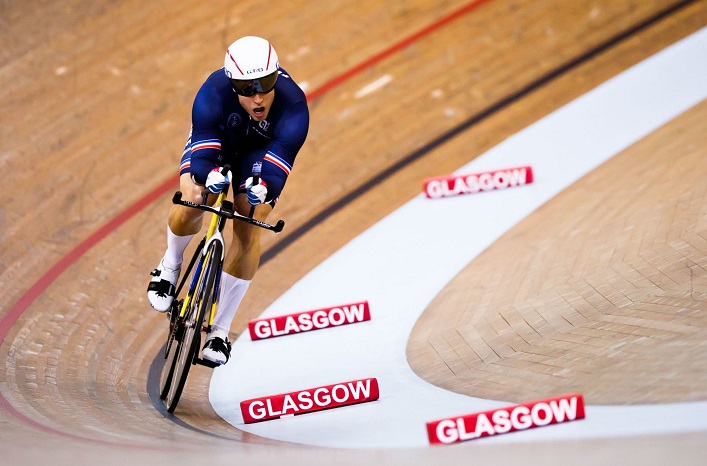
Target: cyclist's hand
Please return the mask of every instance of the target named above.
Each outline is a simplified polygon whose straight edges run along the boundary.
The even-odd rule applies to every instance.
[[[221,168],[215,168],[208,174],[206,182],[206,188],[212,193],[219,193],[225,189],[231,182],[231,173],[232,172],[228,171],[225,177],[221,172]]]
[[[253,177],[249,177],[246,181],[246,191],[249,203],[253,206],[261,204],[265,201],[267,194],[267,188],[265,182],[260,178],[259,184],[253,185]]]

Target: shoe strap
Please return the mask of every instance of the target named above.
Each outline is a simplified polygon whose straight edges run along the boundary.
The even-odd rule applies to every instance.
[[[168,295],[174,296],[175,287],[172,283],[167,280],[162,279],[158,281],[153,281],[149,282],[147,290],[148,292],[153,291],[160,297],[165,297]]]
[[[216,352],[223,354],[226,358],[226,362],[230,359],[231,344],[227,340],[225,341],[218,337],[214,338],[210,339],[205,343],[204,349],[210,349]]]

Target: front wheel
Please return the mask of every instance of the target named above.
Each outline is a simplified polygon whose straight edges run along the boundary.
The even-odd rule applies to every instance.
[[[202,265],[199,278],[188,296],[193,293],[193,297],[189,303],[183,319],[178,318],[175,324],[178,328],[168,354],[163,373],[163,383],[161,389],[161,397],[165,403],[168,412],[173,412],[177,405],[185,385],[189,370],[198,353],[201,341],[200,334],[203,322],[212,302],[216,280],[222,255],[222,244],[215,240],[209,246]]]
[[[169,316],[170,324],[168,337],[165,346],[165,351],[164,356],[166,360],[160,379],[160,397],[163,401],[166,397],[171,384],[176,364],[176,352],[178,349],[178,345],[182,338],[183,332],[183,325],[180,325],[178,317],[184,301],[172,302],[172,306],[169,312]]]

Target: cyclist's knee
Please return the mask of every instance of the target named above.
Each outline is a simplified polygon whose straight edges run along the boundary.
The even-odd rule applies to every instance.
[[[203,213],[203,211],[182,206],[177,205],[173,205],[170,210],[168,221],[169,229],[175,234],[179,236],[184,236],[196,234],[201,228]]]
[[[205,191],[205,186],[195,183],[191,178],[189,174],[184,174],[180,176],[180,190],[182,193],[182,200],[200,204],[203,202],[203,195]],[[198,210],[185,207],[185,210],[199,212]],[[213,198],[209,200],[210,205],[215,200],[215,196],[209,196]]]
[[[178,205],[172,205],[170,209],[169,218],[171,222],[175,222],[181,224],[185,224],[200,221],[203,216],[204,212],[199,210],[184,206]]]
[[[234,235],[234,239],[240,243],[242,248],[248,249],[252,246],[258,243],[262,229],[256,226],[243,222],[234,221],[232,224]],[[251,207],[247,200],[246,194],[237,194],[235,201],[235,209],[242,215],[249,215]],[[256,207],[254,211],[253,218],[265,222],[272,208],[269,204],[263,204]]]
[[[247,216],[250,215],[251,206],[248,201],[245,193],[239,193],[235,195],[234,204],[235,209],[239,214]],[[260,204],[254,209],[253,218],[254,218],[260,221],[265,221],[273,208],[270,204]]]

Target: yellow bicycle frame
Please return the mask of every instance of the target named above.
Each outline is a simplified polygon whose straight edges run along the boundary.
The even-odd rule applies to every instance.
[[[209,243],[209,239],[213,236],[217,229],[220,217],[216,214],[212,214],[212,218],[205,237],[206,241],[203,247],[207,247]],[[185,298],[181,307],[179,317],[183,319],[186,314],[186,311],[193,297],[193,293],[189,293]],[[215,315],[218,303],[216,302],[212,302],[208,323],[209,328],[212,325]],[[221,206],[226,196],[226,192],[221,191],[218,196],[214,204],[218,209]],[[204,274],[206,269],[202,268],[200,273]],[[204,264],[209,258],[208,256],[204,258]]]

